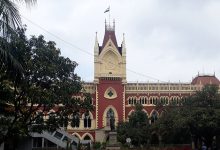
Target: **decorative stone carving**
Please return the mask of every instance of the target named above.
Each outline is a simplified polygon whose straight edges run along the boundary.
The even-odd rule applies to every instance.
[[[117,97],[117,94],[114,88],[110,87],[105,91],[104,96],[105,98],[109,99],[113,99]]]

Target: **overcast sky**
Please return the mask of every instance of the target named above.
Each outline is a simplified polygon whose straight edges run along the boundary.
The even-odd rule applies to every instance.
[[[104,13],[105,9],[110,5],[111,13],[111,21],[115,18],[116,26],[116,34],[118,43],[121,44],[123,32],[125,36],[127,51],[127,81],[146,81],[157,82],[157,80],[164,81],[179,82],[190,82],[198,73],[213,74],[220,78],[220,0],[64,0],[38,0],[37,4],[29,9],[24,6],[19,7],[23,18],[23,23],[27,25],[27,35],[44,35],[46,40],[50,40],[55,41],[61,50],[61,54],[75,61],[79,64],[75,72],[81,76],[84,81],[93,81],[94,75],[93,51],[95,39],[95,32],[98,32],[98,39],[101,46],[104,34],[104,25],[105,17],[108,22],[108,13]]]

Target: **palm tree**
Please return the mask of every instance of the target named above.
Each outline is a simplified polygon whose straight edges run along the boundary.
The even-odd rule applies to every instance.
[[[29,6],[35,3],[37,1],[35,0],[0,0],[0,28],[2,33],[0,33],[6,35],[11,32],[10,31],[15,29],[17,28],[21,28],[22,26],[21,18],[18,10],[15,1],[22,3],[24,3]]]
[[[16,27],[20,27],[21,25],[21,19],[17,8],[16,7],[15,3],[9,0],[1,0],[0,3],[0,18],[1,16],[0,20],[1,34],[6,35],[12,30],[10,29],[15,29]]]
[[[24,3],[29,6],[35,3],[37,1],[35,0],[0,0],[0,38],[4,40],[5,39],[10,41],[10,35],[13,34],[16,29],[19,28],[21,29],[22,27],[21,17],[17,8],[16,2]],[[0,42],[0,60],[1,64],[0,69],[4,66],[3,65],[9,66],[10,68],[21,71],[22,69],[21,65],[19,63],[11,54],[8,50],[3,48],[5,46],[1,45],[6,43],[4,42]]]

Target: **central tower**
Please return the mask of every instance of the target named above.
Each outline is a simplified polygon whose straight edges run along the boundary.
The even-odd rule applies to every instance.
[[[110,118],[114,117],[115,126],[117,126],[118,121],[122,121],[125,120],[125,95],[126,73],[126,52],[124,34],[123,39],[121,46],[118,45],[115,33],[115,23],[113,20],[113,25],[107,24],[105,21],[105,31],[103,41],[100,47],[98,41],[96,33],[94,52],[94,81],[96,85],[96,128],[99,129],[109,130]]]

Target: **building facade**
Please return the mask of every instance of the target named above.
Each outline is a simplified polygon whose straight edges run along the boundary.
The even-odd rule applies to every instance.
[[[157,103],[163,104],[165,106],[174,104],[178,105],[180,101],[184,100],[185,97],[189,96],[199,89],[200,91],[205,84],[215,84],[219,86],[220,84],[219,80],[213,75],[199,75],[193,79],[191,83],[158,83],[160,82],[152,83],[128,83],[126,77],[126,48],[124,34],[123,37],[122,44],[118,45],[115,33],[115,23],[111,26],[105,23],[105,31],[102,45],[100,45],[96,34],[94,50],[94,82],[87,82],[83,84],[84,89],[92,95],[92,103],[95,109],[91,112],[82,114],[75,116],[77,122],[74,127],[68,126],[67,131],[81,140],[88,140],[104,142],[107,138],[107,134],[110,130],[110,118],[115,117],[115,127],[119,121],[124,121],[128,120],[128,116],[134,111],[134,105],[137,103],[143,104],[143,110],[149,118],[150,123],[153,123],[163,113],[162,110],[154,109]]]

